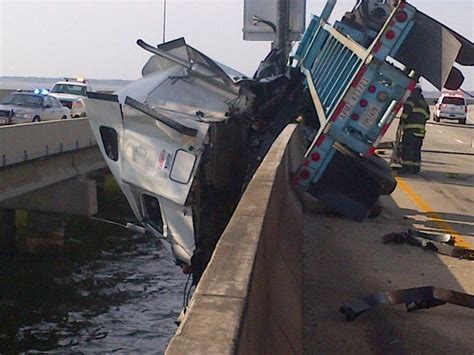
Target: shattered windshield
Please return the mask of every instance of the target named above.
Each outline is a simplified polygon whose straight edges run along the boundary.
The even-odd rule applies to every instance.
[[[55,84],[51,91],[53,93],[59,93],[75,95],[81,96],[85,96],[87,95],[86,91],[87,91],[85,86],[80,85],[62,84]]]
[[[21,94],[10,94],[0,100],[0,104],[7,105],[23,106],[30,107],[41,107],[43,103],[43,97],[35,95]]]

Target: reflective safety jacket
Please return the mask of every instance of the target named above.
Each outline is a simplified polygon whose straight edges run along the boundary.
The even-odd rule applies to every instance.
[[[404,134],[407,133],[413,134],[415,136],[419,137],[424,138],[426,131],[425,127],[426,123],[430,116],[430,112],[429,107],[420,91],[419,92],[416,88],[409,97],[405,103],[401,120],[404,124],[403,129]]]

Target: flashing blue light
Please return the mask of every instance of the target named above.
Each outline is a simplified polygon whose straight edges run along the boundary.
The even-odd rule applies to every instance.
[[[49,94],[49,90],[45,89],[40,89],[36,88],[38,89],[34,89],[33,93],[36,95],[47,95]]]

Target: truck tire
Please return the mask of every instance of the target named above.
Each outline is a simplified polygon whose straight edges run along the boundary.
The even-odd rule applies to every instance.
[[[390,167],[385,160],[378,156],[379,155],[373,154],[367,162],[367,168],[379,182],[381,189],[381,195],[390,195],[395,189],[397,185],[396,181],[392,175],[392,171]]]
[[[462,119],[460,119],[458,120],[459,124],[461,124],[465,125],[466,123],[466,118]]]
[[[41,120],[40,116],[34,116],[33,120],[31,121],[34,122],[40,122]]]
[[[434,121],[436,122],[440,122],[440,118],[438,116],[434,115]]]
[[[329,210],[357,221],[361,221],[371,214],[375,216],[381,212],[379,208],[375,206],[380,196],[390,194],[396,187],[396,181],[392,175],[391,169],[385,161],[376,155],[373,156],[369,159],[363,158],[346,149],[341,149],[338,147],[333,158],[317,183],[312,185],[307,191],[316,198],[320,199]]]

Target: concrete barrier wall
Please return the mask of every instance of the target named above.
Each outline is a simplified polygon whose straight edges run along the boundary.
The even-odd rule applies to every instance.
[[[302,352],[302,207],[298,198],[290,188],[288,172],[298,164],[303,152],[299,132],[294,125],[290,125],[279,136],[254,176],[221,238],[210,262],[192,298],[188,312],[168,347],[166,354],[218,354],[252,353],[285,354]]]
[[[96,145],[95,137],[86,118],[80,118],[76,119],[47,121],[4,126],[0,127],[0,168],[53,155],[86,148]]]

